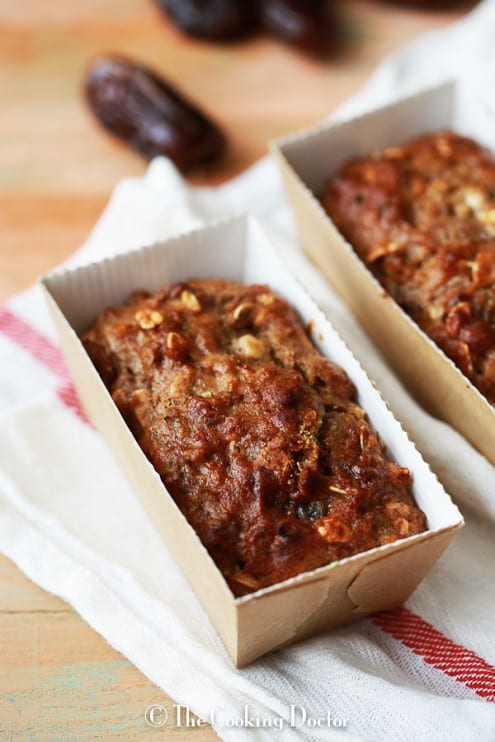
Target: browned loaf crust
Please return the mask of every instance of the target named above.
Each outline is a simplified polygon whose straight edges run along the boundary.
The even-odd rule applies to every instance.
[[[402,146],[384,150],[346,164],[338,176],[329,182],[322,200],[325,208],[337,226],[388,292],[457,365],[491,403],[495,403],[495,160],[491,154],[472,140],[448,131],[423,136]]]
[[[425,530],[427,521],[410,496],[411,473],[387,459],[356,400],[355,388],[343,371],[316,351],[294,309],[264,286],[247,286],[220,280],[195,280],[169,286],[152,296],[137,292],[123,306],[106,309],[81,339],[133,434],[225,577],[234,594],[238,596],[348,556]]]

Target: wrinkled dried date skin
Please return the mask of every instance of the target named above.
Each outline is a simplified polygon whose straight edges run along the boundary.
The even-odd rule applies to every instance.
[[[256,21],[256,0],[157,0],[158,4],[175,24],[186,33],[198,37],[218,41],[233,39],[244,35],[253,29]]]
[[[260,0],[259,7],[260,20],[264,28],[285,42],[310,52],[318,54],[330,50],[334,37],[334,27],[335,21],[330,5],[323,0]]]
[[[187,170],[218,157],[225,146],[223,135],[209,119],[152,70],[122,57],[109,56],[96,59],[88,70],[85,81],[85,92],[88,103],[101,124],[112,133],[129,143],[133,148],[149,158],[161,155],[168,156],[181,170]]]

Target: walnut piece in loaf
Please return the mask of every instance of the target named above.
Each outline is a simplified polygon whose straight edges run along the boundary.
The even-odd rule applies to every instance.
[[[446,131],[423,136],[399,147],[392,147],[346,164],[337,176],[329,181],[322,199],[324,207],[336,225],[387,291],[491,402],[495,403],[495,157],[472,140]]]
[[[106,309],[81,339],[131,430],[177,504],[220,569],[234,594],[239,596],[337,560],[426,530],[426,518],[412,500],[410,471],[388,460],[356,399],[355,389],[345,372],[318,353],[293,308],[264,285],[248,286],[221,280],[194,280],[169,286],[151,296],[135,292],[123,306]]]

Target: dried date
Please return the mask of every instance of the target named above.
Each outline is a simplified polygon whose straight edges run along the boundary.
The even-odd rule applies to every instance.
[[[216,158],[224,148],[224,137],[218,128],[199,110],[153,70],[120,56],[105,56],[95,60],[88,70],[85,81],[85,94],[89,105],[101,124],[113,134],[126,141],[136,150],[148,158],[163,155],[169,157],[181,170],[187,170]]]
[[[252,30],[256,21],[256,2],[252,0],[157,0],[158,4],[176,26],[186,33],[198,37],[216,41],[223,41],[243,36]]]
[[[259,15],[261,23],[264,28],[284,42],[316,54],[330,50],[334,37],[335,19],[331,10],[331,6],[324,0],[260,0],[259,7]]]

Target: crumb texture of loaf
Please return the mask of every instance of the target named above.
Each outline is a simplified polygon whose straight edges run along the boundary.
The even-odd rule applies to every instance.
[[[338,228],[388,292],[473,383],[491,404],[495,404],[495,161],[493,155],[474,141],[450,131],[424,135],[400,147],[392,147],[346,164],[337,176],[329,181],[322,199],[324,207]]]
[[[154,295],[136,292],[122,306],[105,309],[81,339],[126,422],[175,501],[200,538],[237,597],[351,555],[425,531],[427,520],[412,498],[410,472],[387,458],[356,400],[356,390],[344,371],[317,352],[295,310],[266,286],[198,279],[168,286]]]

